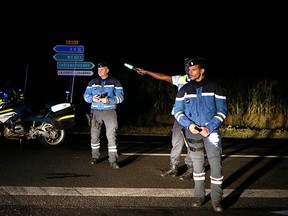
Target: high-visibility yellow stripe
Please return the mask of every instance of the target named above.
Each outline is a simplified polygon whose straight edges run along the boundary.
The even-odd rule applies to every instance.
[[[0,111],[0,113],[3,113],[8,112],[14,110],[11,108],[9,109]]]
[[[64,116],[60,118],[58,119],[60,120],[69,119],[70,118],[74,118],[76,116],[74,115],[66,115],[68,116]]]
[[[214,117],[218,119],[222,122],[223,122],[223,118],[219,117],[220,116],[216,116]]]

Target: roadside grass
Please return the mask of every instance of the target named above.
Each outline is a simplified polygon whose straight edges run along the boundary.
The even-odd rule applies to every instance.
[[[224,88],[226,92],[227,103],[228,107],[228,114],[220,129],[223,137],[248,138],[288,138],[287,132],[288,128],[288,86],[285,80],[245,80],[236,78],[233,80],[218,80]],[[122,125],[119,129],[119,133],[149,134],[170,135],[174,119],[171,115],[171,110],[173,106],[175,97],[177,93],[177,88],[165,82],[160,82],[154,79],[146,77],[145,84],[146,92],[141,95],[141,99],[146,102],[140,106],[144,111],[130,116],[130,120],[126,119],[125,125]]]
[[[240,128],[234,127],[228,126],[230,127],[222,127],[220,128],[220,132],[223,138],[239,138],[260,139],[264,138],[275,139],[288,139],[288,131],[283,129],[259,129],[259,130],[247,128]],[[126,127],[120,128],[118,133],[121,135],[135,135],[154,136],[152,135],[161,136],[171,136],[172,125],[170,126],[166,126],[144,127]]]
[[[235,78],[234,80],[218,80],[222,85],[226,91],[226,95],[228,108],[228,114],[221,127],[220,131],[223,137],[234,138],[273,138],[288,139],[288,86],[286,80],[258,80],[254,79],[248,80],[239,79]],[[119,114],[119,134],[151,135],[170,136],[174,120],[174,118],[171,113],[177,91],[176,87],[170,84],[156,80],[147,76],[141,81],[137,82],[136,92],[130,105],[127,98],[126,106],[120,107]],[[89,131],[86,127],[84,131]]]

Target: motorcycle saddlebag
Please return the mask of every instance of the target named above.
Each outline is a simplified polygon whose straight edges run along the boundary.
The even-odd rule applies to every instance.
[[[66,129],[74,127],[76,123],[75,116],[75,108],[70,104],[65,103],[63,106],[65,108],[54,111],[54,114],[51,119],[51,122],[55,128],[60,129],[58,130]]]

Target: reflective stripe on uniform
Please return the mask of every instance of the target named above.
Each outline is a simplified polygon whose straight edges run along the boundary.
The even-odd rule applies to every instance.
[[[91,148],[94,149],[99,149],[100,147],[100,143],[94,144],[91,143]]]
[[[193,172],[193,178],[196,182],[197,181],[205,180],[205,172],[199,173],[197,173]]]
[[[223,176],[219,178],[215,178],[211,176],[210,175],[211,183],[211,184],[215,184],[219,185],[223,183],[223,180],[224,176]]]
[[[116,146],[109,146],[108,148],[108,152],[117,152],[117,150]]]

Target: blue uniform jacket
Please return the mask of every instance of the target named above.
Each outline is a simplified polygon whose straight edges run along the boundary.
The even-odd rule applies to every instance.
[[[227,106],[226,97],[224,91],[218,83],[211,81],[209,81],[205,78],[199,82],[191,81],[184,85],[178,92],[176,96],[175,103],[175,117],[178,122],[186,128],[188,129],[191,124],[194,123],[200,126],[204,126],[209,129],[210,133],[219,128],[221,124],[227,116],[228,110]]]
[[[91,103],[91,109],[102,110],[107,110],[116,109],[116,105],[123,102],[124,100],[124,93],[123,88],[120,82],[116,79],[112,77],[108,77],[105,79],[100,78],[102,77],[96,77],[89,82],[86,88],[84,95],[83,94],[84,99],[87,103]],[[96,96],[103,97],[108,96],[108,102],[107,104],[100,102],[92,102],[92,99],[93,95],[98,95]]]

